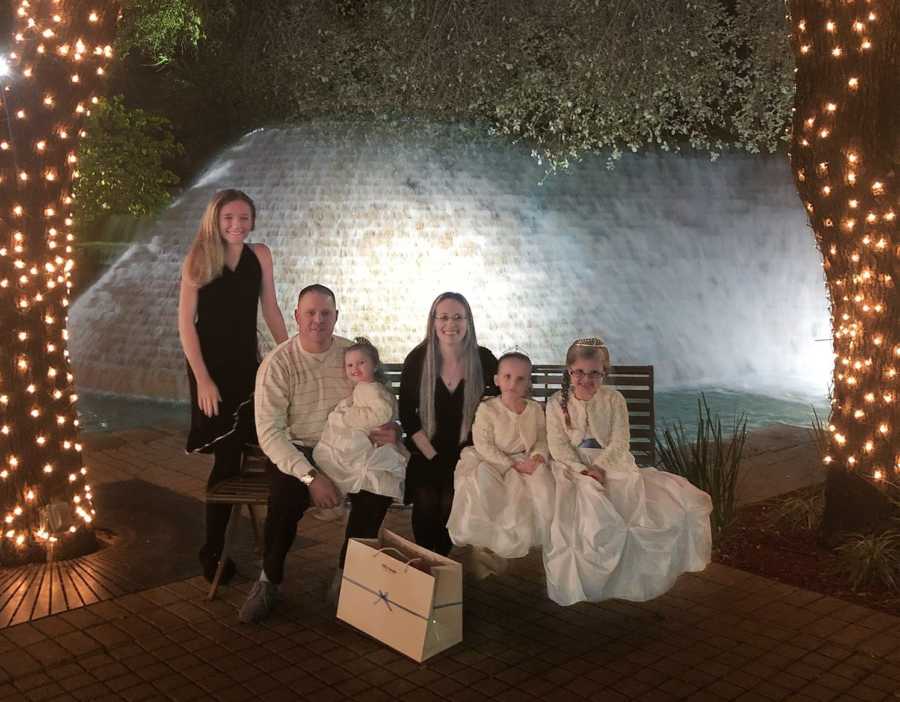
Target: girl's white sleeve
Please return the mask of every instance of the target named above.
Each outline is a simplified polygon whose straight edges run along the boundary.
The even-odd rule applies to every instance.
[[[554,394],[547,403],[546,416],[547,442],[550,455],[552,459],[573,470],[580,471],[587,467],[576,449],[572,444],[565,426],[564,417],[558,394]]]
[[[490,407],[486,402],[482,402],[478,407],[472,429],[474,447],[481,458],[490,463],[509,470],[513,465],[513,461],[503,452],[497,446],[495,439],[494,417]]]
[[[352,429],[357,429],[368,432],[391,421],[394,413],[394,407],[388,390],[378,382],[365,383],[360,381],[354,388],[352,397],[353,405],[345,410],[343,416],[345,424]]]
[[[531,456],[540,455],[548,462],[550,456],[548,446],[547,431],[545,415],[543,409],[536,403],[534,415],[536,423],[536,441],[534,446],[531,450]]]
[[[596,466],[605,469],[610,466],[621,465],[622,460],[627,460],[630,452],[630,430],[627,403],[623,395],[617,391],[612,391],[611,396],[610,436],[607,443],[593,462]],[[596,411],[600,403],[592,403],[590,410]]]

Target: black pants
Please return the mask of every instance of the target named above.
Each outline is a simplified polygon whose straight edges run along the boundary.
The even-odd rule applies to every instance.
[[[415,540],[417,544],[444,556],[448,555],[453,545],[446,527],[451,511],[453,496],[453,487],[452,482],[444,485],[425,485],[416,487],[412,495],[413,510],[411,520]]]
[[[244,445],[246,437],[244,432],[236,431],[218,441],[214,447],[214,463],[207,484],[207,489],[225,479],[237,476],[240,471],[244,455]],[[200,557],[205,560],[218,561],[220,555],[224,545],[224,536],[231,511],[231,505],[225,504],[208,504],[205,509],[206,519],[206,542],[200,552]]]
[[[349,495],[351,510],[347,523],[344,542],[339,556],[339,567],[343,569],[350,538],[376,538],[388,509],[392,501],[391,497],[376,494],[364,491]]]
[[[263,568],[269,581],[279,585],[283,579],[285,558],[296,537],[298,523],[311,503],[308,487],[292,475],[288,475],[270,463],[266,466],[270,477],[270,494],[264,532],[264,549]],[[352,537],[369,538],[376,536],[392,498],[361,492],[351,496],[351,513],[348,522],[344,546],[341,552],[340,563],[342,567],[346,551],[346,540]],[[312,448],[300,448],[308,459],[312,464]]]

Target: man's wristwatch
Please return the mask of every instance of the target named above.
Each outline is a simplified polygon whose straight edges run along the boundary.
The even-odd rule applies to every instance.
[[[315,469],[311,469],[308,473],[303,476],[299,478],[302,483],[308,487],[314,480],[316,476],[316,472]]]

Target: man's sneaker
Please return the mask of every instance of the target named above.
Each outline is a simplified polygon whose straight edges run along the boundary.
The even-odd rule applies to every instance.
[[[244,623],[257,623],[266,618],[274,607],[278,596],[278,586],[269,582],[257,580],[254,584],[246,600],[239,613],[239,620]]]

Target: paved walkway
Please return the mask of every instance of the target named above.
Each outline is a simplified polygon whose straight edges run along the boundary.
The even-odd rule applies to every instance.
[[[246,579],[222,590],[216,602],[205,602],[205,582],[196,576],[0,630],[0,699],[73,700],[338,700],[533,700],[887,700],[900,699],[900,618],[714,564],[701,574],[683,576],[671,592],[653,602],[636,605],[617,601],[560,608],[546,599],[535,561],[518,562],[510,575],[465,585],[465,642],[419,666],[336,620],[322,598],[332,572],[343,525],[305,517],[300,527],[307,544],[289,555],[285,604],[263,626],[240,625],[235,614],[250,584]],[[209,458],[183,456],[180,435],[162,429],[86,439],[94,484],[137,478],[198,498],[202,493]],[[408,534],[408,513],[390,512],[387,527]],[[241,562],[244,573],[255,572],[254,563]]]

